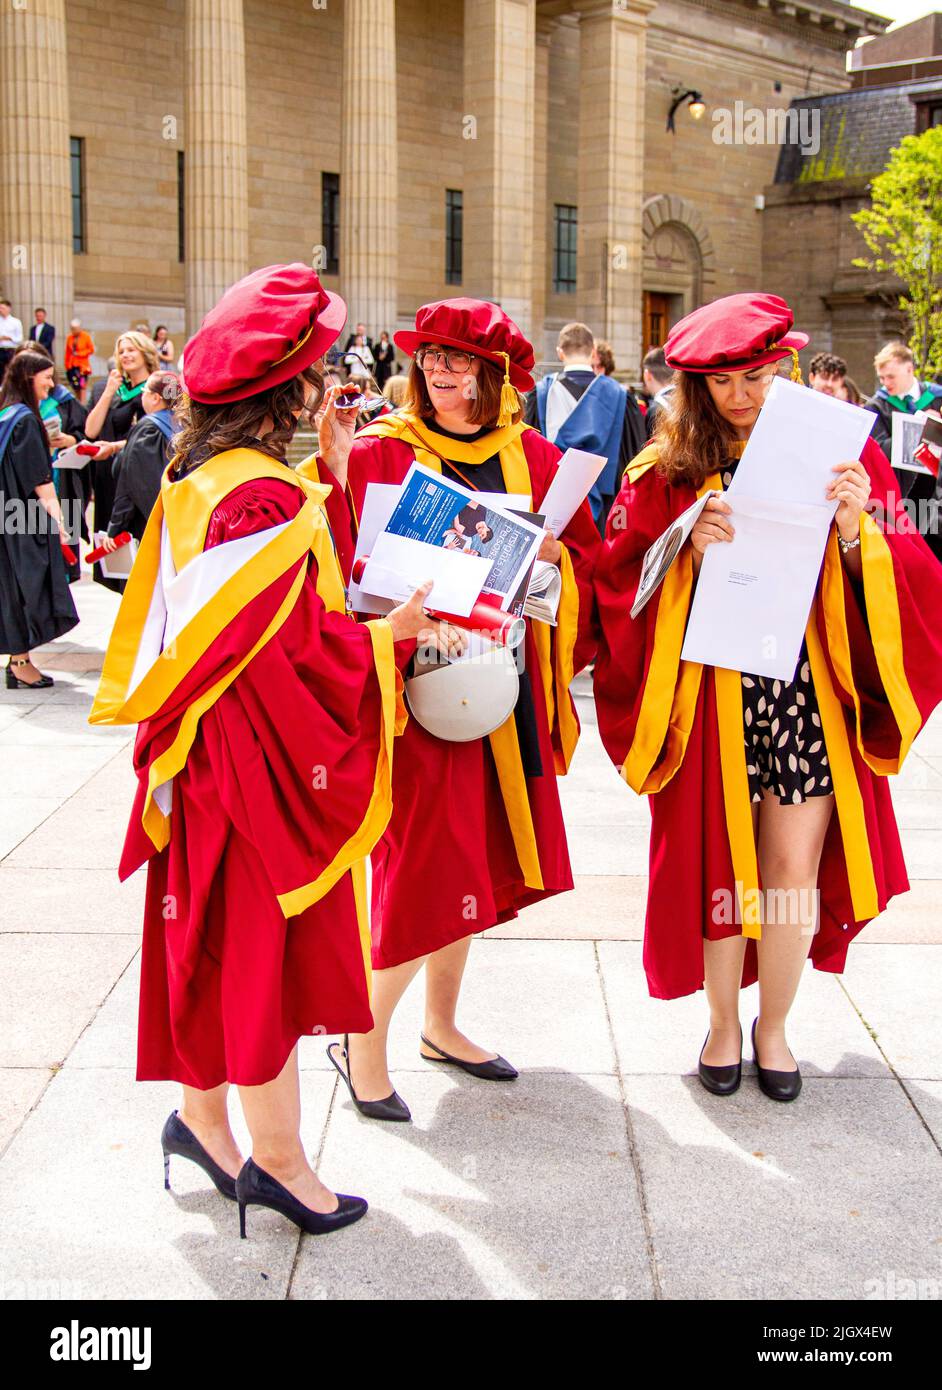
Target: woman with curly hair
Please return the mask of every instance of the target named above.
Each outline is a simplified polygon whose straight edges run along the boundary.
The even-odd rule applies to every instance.
[[[942,645],[931,624],[942,599],[942,573],[923,541],[890,504],[894,480],[879,448],[868,440],[859,458],[838,463],[823,498],[837,506],[794,679],[776,680],[680,660],[685,627],[705,552],[733,538],[735,519],[722,495],[711,498],[660,586],[636,620],[630,617],[647,549],[697,497],[727,488],[762,408],[779,360],[796,356],[808,338],[791,330],[792,312],[778,296],[739,294],[708,304],[674,325],[664,351],[677,383],[651,443],[629,466],[611,514],[595,586],[603,634],[594,678],[600,735],[631,788],[650,797],[652,824],[644,963],[651,995],[670,999],[705,988],[711,1022],[697,1068],[702,1084],[716,1095],[732,1095],[741,1081],[740,988],[759,980],[758,1015],[751,1031],[759,1085],[774,1100],[793,1101],[801,1089],[801,1074],[786,1039],[786,1023],[809,954],[815,968],[839,973],[853,937],[908,885],[886,777],[898,770],[914,738],[942,695]],[[888,520],[880,528],[866,510],[872,497]]]

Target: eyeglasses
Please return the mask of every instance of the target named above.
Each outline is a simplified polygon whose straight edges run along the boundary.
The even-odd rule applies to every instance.
[[[456,349],[438,350],[431,348],[420,348],[416,354],[415,359],[420,369],[424,372],[432,372],[441,360],[444,364],[446,370],[454,374],[462,374],[468,372],[474,357],[469,353]]]

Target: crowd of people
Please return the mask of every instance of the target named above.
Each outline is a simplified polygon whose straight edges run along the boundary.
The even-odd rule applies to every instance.
[[[119,334],[110,371],[85,400],[90,345],[73,323],[69,388],[59,383],[44,315],[28,342],[1,312],[9,355],[0,395],[0,502],[38,506],[48,525],[5,528],[0,541],[0,646],[9,651],[8,687],[48,688],[30,653],[78,621],[69,588],[93,502],[92,536],[111,554],[130,536],[138,547],[129,580],[95,577],[125,591],[90,719],[139,726],[133,759],[139,786],[121,862],[122,878],[147,865],[137,1076],[181,1083],[183,1099],[162,1130],[167,1185],[171,1157],[193,1160],[240,1210],[267,1205],[310,1232],[328,1232],[362,1217],[366,1200],[332,1193],[313,1170],[301,1141],[297,1042],[306,1034],[340,1035],[327,1051],[362,1117],[408,1124],[411,1110],[388,1075],[388,1035],[404,990],[424,968],[425,1008],[419,1055],[487,1082],[513,1082],[516,1067],[460,1030],[457,1008],[474,935],[574,886],[556,778],[567,771],[580,734],[570,683],[591,663],[600,736],[617,770],[653,809],[644,963],[650,994],[667,1000],[705,989],[710,1023],[696,1072],[711,1094],[727,1097],[742,1084],[741,988],[759,982],[752,1045],[760,1090],[780,1103],[796,1100],[802,1077],[785,1032],[805,964],[840,972],[852,940],[908,883],[887,783],[942,695],[942,652],[933,617],[942,595],[942,567],[907,515],[889,460],[893,412],[936,409],[942,388],[917,380],[906,345],[892,342],[875,358],[880,387],[865,404],[878,418],[859,457],[837,461],[825,495],[835,515],[794,679],[774,680],[681,660],[682,639],[705,553],[734,538],[728,489],[776,374],[809,344],[780,297],[733,294],[686,315],[646,357],[638,393],[618,382],[612,351],[579,322],[558,334],[559,369],[536,380],[533,345],[499,305],[462,297],[422,305],[411,329],[371,339],[362,323],[338,346],[348,309],[298,263],[256,271],[229,289],[184,349],[182,383],[165,329]],[[528,497],[536,513],[569,446],[604,457],[597,483],[559,536],[546,529],[538,558],[559,571],[557,622],[526,621],[510,715],[452,737],[409,715],[409,697],[430,651],[459,673],[471,639],[460,624],[428,615],[429,583],[383,616],[357,621],[346,599],[368,485],[402,483],[415,461],[472,491]],[[648,548],[704,492],[712,494],[661,587],[636,619],[631,616]],[[810,387],[845,401],[857,394],[840,357],[821,352],[811,360]],[[253,1144],[245,1160],[229,1127],[229,1086],[237,1086]],[[316,434],[315,453],[293,469],[286,450],[301,425]],[[66,467],[68,450],[97,444],[86,465]],[[735,914],[716,914],[717,894],[740,904]]]

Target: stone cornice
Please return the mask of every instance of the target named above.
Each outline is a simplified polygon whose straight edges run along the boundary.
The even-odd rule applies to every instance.
[[[881,34],[892,21],[869,11],[856,9],[840,0],[676,0],[677,3],[711,11],[728,19],[735,16],[807,38],[813,38],[827,48],[850,50],[860,36]],[[624,11],[639,16],[648,13],[650,25],[658,26],[658,6],[648,0],[582,0],[537,0],[537,13],[548,17],[576,13],[589,17]]]

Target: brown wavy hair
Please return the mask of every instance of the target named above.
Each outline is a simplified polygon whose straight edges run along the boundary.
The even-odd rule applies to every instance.
[[[652,440],[658,447],[657,471],[672,485],[689,484],[698,488],[711,473],[721,471],[729,457],[730,445],[737,441],[735,430],[719,413],[714,404],[704,375],[679,371],[674,372],[674,389],[659,410]]]
[[[468,416],[469,423],[482,427],[495,427],[500,409],[500,400],[503,381],[503,369],[483,358],[479,358],[480,370],[476,378],[477,388]],[[407,382],[401,408],[424,419],[434,418],[434,409],[428,394],[424,374],[414,358],[410,364]],[[518,405],[512,417],[511,423],[517,423],[523,414],[523,405],[518,393]]]
[[[292,379],[239,401],[225,404],[205,404],[191,399],[184,393],[179,399],[173,412],[183,425],[173,442],[172,476],[179,479],[215,455],[236,448],[252,448],[280,462],[285,462],[287,447],[303,420],[314,428],[313,418],[320,405],[325,389],[323,376],[314,366],[310,366]],[[265,435],[258,435],[266,416],[271,418],[273,426]],[[306,388],[312,385],[316,388],[310,404],[305,405]]]

